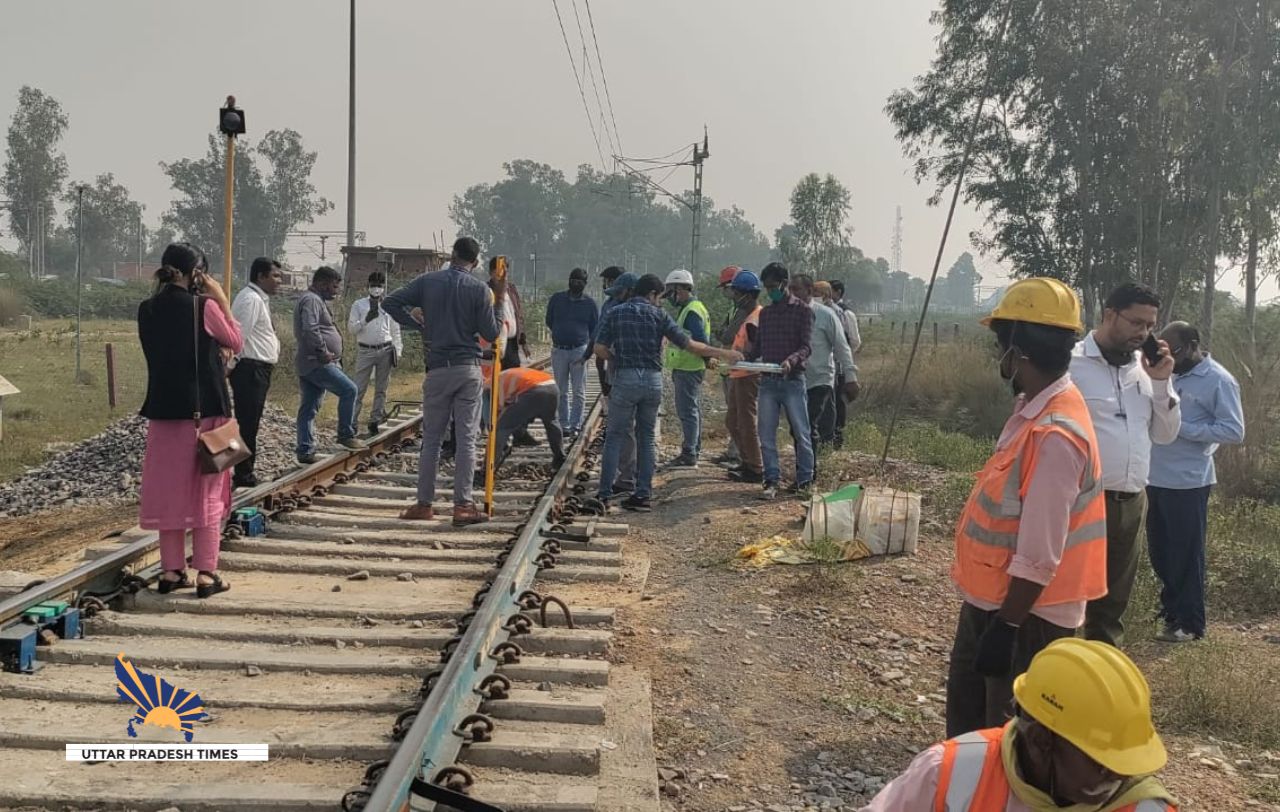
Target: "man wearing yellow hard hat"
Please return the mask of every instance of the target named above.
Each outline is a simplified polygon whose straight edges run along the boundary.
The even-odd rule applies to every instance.
[[[968,733],[921,752],[905,772],[884,788],[861,812],[923,812],[927,810],[982,812],[1152,812],[1176,809],[1174,798],[1154,775],[1166,764],[1167,754],[1151,719],[1149,686],[1138,668],[1119,650],[1100,642],[1071,638],[1056,641],[1035,656],[1028,670],[1013,683],[1018,715],[1005,726]]]
[[[1031,278],[1012,284],[985,324],[994,332],[1000,373],[1016,395],[1015,408],[998,439],[994,453],[982,469],[958,522],[953,579],[964,597],[949,667],[946,716],[948,737],[1003,724],[1009,715],[1014,676],[1025,671],[1034,656],[1054,640],[1073,636],[1085,619],[1087,602],[1106,593],[1106,515],[1098,447],[1087,404],[1068,374],[1072,351],[1082,331],[1079,301],[1071,289],[1055,279]]]

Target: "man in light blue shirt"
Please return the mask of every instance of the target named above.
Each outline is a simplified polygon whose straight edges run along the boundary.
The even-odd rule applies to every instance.
[[[1239,385],[1232,375],[1200,348],[1198,329],[1184,322],[1171,323],[1160,336],[1168,343],[1175,361],[1173,385],[1180,399],[1182,418],[1178,436],[1172,444],[1152,447],[1148,492],[1147,532],[1150,558],[1161,585],[1161,614],[1166,626],[1156,638],[1166,642],[1186,642],[1202,638],[1205,633],[1205,549],[1209,494],[1217,479],[1213,456],[1221,444],[1240,444],[1244,438],[1244,421]]]

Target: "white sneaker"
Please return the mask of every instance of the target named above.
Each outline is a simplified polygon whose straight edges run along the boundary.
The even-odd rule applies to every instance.
[[[1179,628],[1167,627],[1162,632],[1156,635],[1157,641],[1172,643],[1182,643],[1193,642],[1200,639],[1195,635]]]

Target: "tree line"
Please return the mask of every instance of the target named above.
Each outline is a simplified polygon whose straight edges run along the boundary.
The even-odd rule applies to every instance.
[[[65,277],[75,272],[78,200],[83,187],[82,266],[84,277],[112,276],[115,263],[158,262],[165,245],[180,237],[204,248],[214,269],[223,263],[225,151],[219,137],[209,133],[204,155],[159,163],[176,197],[151,227],[144,222],[145,208],[109,170],[89,180],[70,181],[69,165],[59,146],[71,122],[58,101],[41,90],[23,85],[7,134],[4,170],[0,182],[0,197],[6,201],[8,231],[17,239],[24,257],[43,255],[45,273]],[[334,204],[319,194],[310,178],[318,153],[306,149],[297,130],[271,130],[256,142],[240,138],[235,161],[237,260],[259,255],[280,256],[288,233],[332,209]]]
[[[1140,280],[1157,288],[1170,311],[1196,319],[1206,337],[1212,332],[1217,283],[1225,272],[1243,273],[1247,322],[1254,325],[1258,288],[1277,251],[1276,210],[1280,181],[1280,0],[1079,0],[1066,4],[1031,0],[948,0],[933,17],[941,32],[931,69],[888,101],[887,111],[919,180],[935,183],[939,196],[958,176],[966,139],[986,84],[989,89],[978,128],[964,197],[987,215],[988,227],[976,240],[980,248],[1011,264],[1019,275],[1051,275],[1080,288],[1090,319],[1106,291],[1125,280]],[[1008,32],[997,42],[1005,19]]]

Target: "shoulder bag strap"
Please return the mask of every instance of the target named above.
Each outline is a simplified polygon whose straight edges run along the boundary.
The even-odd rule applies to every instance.
[[[192,292],[193,306],[193,353],[195,389],[195,400],[193,416],[196,431],[199,435],[201,418],[201,401],[199,375],[199,339],[201,308],[200,296]]]

